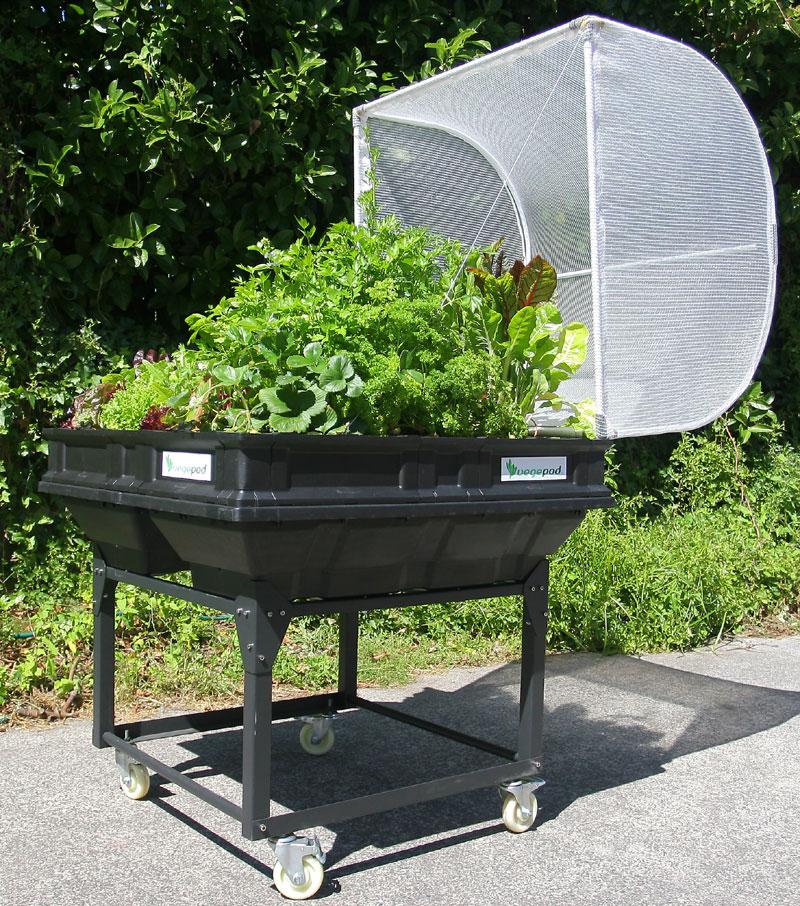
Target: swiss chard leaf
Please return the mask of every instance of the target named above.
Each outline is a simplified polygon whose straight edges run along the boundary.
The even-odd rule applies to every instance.
[[[521,270],[516,281],[516,302],[519,307],[534,306],[550,301],[555,292],[557,284],[556,272],[550,263],[540,256],[536,256],[526,265]]]
[[[506,356],[510,359],[522,360],[527,352],[532,332],[537,324],[537,314],[535,308],[527,307],[519,310],[512,318],[508,326],[509,344]]]
[[[589,332],[587,326],[578,322],[572,322],[564,327],[562,332],[558,350],[554,364],[558,367],[566,367],[574,374],[587,358]]]

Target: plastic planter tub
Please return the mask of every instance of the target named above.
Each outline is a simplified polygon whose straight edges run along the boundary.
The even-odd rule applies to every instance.
[[[555,551],[580,521],[586,509],[611,504],[610,492],[603,486],[604,445],[596,442],[552,439],[503,440],[459,438],[335,436],[81,430],[49,430],[50,462],[40,490],[62,496],[75,518],[109,565],[151,574],[191,569],[195,587],[224,594],[237,593],[252,580],[266,580],[288,598],[337,597],[521,581],[543,557]]]
[[[544,670],[548,591],[547,554],[554,552],[590,509],[613,503],[603,481],[605,444],[567,439],[490,439],[230,434],[80,430],[49,431],[50,463],[39,489],[61,496],[94,546],[94,623],[93,744],[114,749],[122,791],[133,800],[148,796],[151,770],[240,822],[245,839],[267,839],[275,853],[273,880],[279,891],[292,900],[312,897],[324,883],[324,855],[316,837],[295,832],[491,786],[500,790],[502,822],[515,833],[534,825],[542,767]],[[455,602],[501,595],[522,595],[520,703],[519,721],[513,749],[459,731],[457,713],[445,727],[358,695],[358,620],[361,612],[433,602]],[[235,623],[244,671],[243,707],[118,723],[114,715],[115,589],[122,582],[228,613]],[[312,792],[310,756],[326,756],[334,746],[333,716],[356,707],[491,754],[497,763],[463,773],[438,776],[344,800],[274,814],[271,807],[272,723],[277,720],[303,718],[296,774],[298,789]],[[339,674],[336,692],[272,702],[272,669],[291,619],[302,614],[339,614]],[[241,800],[228,800],[140,746],[149,739],[242,727]],[[191,571],[191,586],[159,577],[180,570]],[[389,759],[388,775],[400,776],[391,751],[370,756]],[[352,763],[346,750],[338,756],[342,772]]]

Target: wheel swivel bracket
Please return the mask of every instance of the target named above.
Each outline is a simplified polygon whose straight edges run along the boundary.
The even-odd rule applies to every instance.
[[[311,742],[316,745],[325,737],[332,723],[338,717],[334,711],[326,714],[318,714],[301,716],[301,721],[306,724],[310,724],[312,728],[312,733]]]
[[[131,785],[130,766],[136,764],[141,764],[124,752],[119,749],[115,749],[115,761],[119,774],[121,783],[128,789]]]
[[[546,783],[542,778],[527,778],[499,785],[499,791],[501,796],[508,795],[512,795],[518,803],[523,817],[528,818],[534,811],[533,796],[538,789]]]
[[[272,838],[267,841],[275,854],[276,859],[281,865],[295,885],[300,885],[306,883],[306,875],[303,863],[304,856],[313,855],[324,865],[326,857],[315,834],[313,838],[291,835],[280,838]]]

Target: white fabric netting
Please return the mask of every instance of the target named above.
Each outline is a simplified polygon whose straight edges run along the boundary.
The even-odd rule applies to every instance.
[[[642,435],[691,428],[712,420],[744,390],[761,355],[771,319],[775,279],[775,213],[769,172],[755,126],[734,88],[708,60],[687,46],[619,23],[594,18],[581,20],[360,107],[355,113],[357,194],[365,189],[370,149],[377,150],[376,197],[380,211],[459,240],[466,248],[487,245],[504,235],[508,254],[527,258],[542,253],[559,271],[558,301],[566,319],[581,320],[591,328],[591,352],[582,370],[562,390],[568,400],[595,399],[600,436]]]

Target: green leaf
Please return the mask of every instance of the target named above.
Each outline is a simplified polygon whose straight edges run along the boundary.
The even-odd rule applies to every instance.
[[[108,245],[114,248],[124,248],[141,247],[143,240],[159,229],[160,225],[156,223],[150,223],[145,226],[141,216],[136,212],[131,212],[127,217],[114,223],[119,229],[117,233],[109,236]]]
[[[562,324],[562,318],[557,306],[551,303],[543,303],[537,309],[537,315],[538,323],[543,326],[547,326],[551,329]]]
[[[212,376],[221,384],[225,386],[230,386],[239,383],[246,369],[244,368],[236,368],[227,364],[221,364],[212,367],[211,372]]]
[[[503,339],[503,319],[500,313],[491,309],[486,309],[484,313],[484,321],[486,325],[489,340],[493,344],[500,343]]]
[[[140,169],[144,172],[148,172],[156,167],[160,159],[160,152],[154,151],[146,151],[142,156],[140,162]]]
[[[308,431],[311,424],[311,417],[310,413],[304,411],[295,415],[274,413],[270,415],[269,421],[269,425],[274,431],[284,433],[302,433]]]
[[[303,355],[306,359],[316,363],[323,358],[323,348],[321,343],[317,342],[313,342],[306,345],[303,350]]]
[[[337,413],[328,405],[325,410],[319,415],[312,418],[310,426],[311,430],[321,433],[326,433],[332,429],[337,425],[338,419]]]
[[[327,367],[321,372],[319,380],[321,389],[327,393],[333,393],[345,390],[348,380],[354,376],[354,368],[348,356],[344,355],[337,355],[332,357],[328,360]]]
[[[514,285],[513,277],[510,273],[506,273],[497,278],[491,277],[486,281],[485,286],[489,293],[489,298],[493,307],[503,316],[504,322],[508,322],[515,308],[516,289]]]
[[[525,356],[529,346],[530,338],[537,321],[536,310],[530,306],[519,310],[511,319],[508,326],[509,342],[506,358],[516,360],[522,360]]]
[[[271,413],[278,415],[296,415],[304,413],[311,417],[320,413],[325,409],[326,403],[325,393],[318,387],[298,382],[296,379],[291,383],[263,389],[258,394],[259,399]]]
[[[355,398],[362,395],[364,387],[363,381],[358,375],[354,375],[352,379],[347,383],[346,396],[351,398]],[[408,373],[412,374],[414,373],[410,372]]]
[[[258,398],[267,408],[271,413],[278,414],[288,413],[291,409],[281,398],[278,394],[278,387],[262,388],[258,393]]]
[[[296,355],[291,355],[287,357],[286,362],[287,367],[294,370],[301,371],[306,370],[311,372],[318,373],[322,371],[324,367],[324,362],[321,343],[314,343],[306,344],[302,356]]]
[[[559,347],[554,363],[555,367],[565,366],[574,372],[584,363],[588,349],[589,332],[587,326],[578,322],[572,322],[564,327]]]
[[[407,370],[412,368],[417,364],[416,359],[416,352],[409,350],[404,350],[400,355],[400,361],[399,363],[401,370]]]

